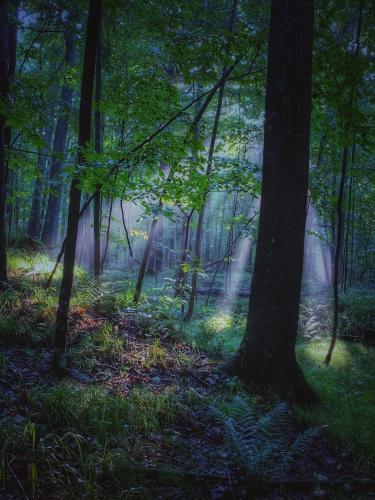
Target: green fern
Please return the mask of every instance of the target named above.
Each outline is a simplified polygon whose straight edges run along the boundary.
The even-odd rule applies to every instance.
[[[295,441],[291,443],[286,431],[290,423],[290,411],[287,403],[280,403],[265,415],[257,419],[250,405],[240,396],[236,396],[231,406],[224,409],[216,407],[211,409],[217,419],[225,428],[226,434],[238,457],[240,463],[251,477],[260,480],[276,479],[284,475],[295,460],[307,452],[319,431],[319,428],[309,428],[303,433],[299,434]]]

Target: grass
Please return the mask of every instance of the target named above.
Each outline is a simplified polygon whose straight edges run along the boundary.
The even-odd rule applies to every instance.
[[[157,456],[160,444],[148,442],[148,436],[168,432],[179,415],[186,415],[189,409],[178,396],[167,391],[153,391],[140,387],[133,390],[127,398],[111,394],[102,387],[82,387],[75,383],[60,383],[52,388],[40,387],[34,388],[29,399],[30,418],[24,425],[6,421],[0,422],[0,484],[6,480],[17,478],[16,488],[21,484],[24,496],[33,496],[36,491],[38,499],[41,493],[49,498],[144,498],[130,494],[134,488],[140,488],[146,495],[149,487],[148,479],[142,475],[141,461],[153,446]]]
[[[187,324],[181,324],[185,338],[196,347],[209,352],[218,357],[232,355],[237,351],[241,341],[245,327],[245,316],[241,314],[221,312],[212,307],[203,307],[198,310],[194,319]]]
[[[311,423],[328,426],[328,431],[336,443],[342,445],[347,452],[352,453],[366,461],[368,465],[375,466],[375,428],[373,424],[375,420],[375,349],[338,340],[331,363],[328,367],[323,361],[328,348],[328,340],[322,340],[318,342],[313,341],[299,344],[297,348],[298,359],[309,382],[320,398],[321,402],[316,408],[308,408],[296,407],[297,414]]]
[[[88,489],[85,494],[94,499],[102,494],[101,477],[104,482],[131,468],[130,462],[140,454],[147,434],[161,432],[172,424],[179,414],[190,411],[175,394],[136,389],[125,398],[110,394],[100,387],[83,388],[76,384],[60,384],[46,392],[36,390],[33,399],[38,417],[27,429],[11,429],[2,424],[0,431],[0,448],[3,454],[0,458],[0,469],[4,470],[4,457],[17,456],[14,450],[25,449],[25,473],[33,489],[40,468],[51,471],[55,465],[48,466],[48,461],[56,457],[56,463],[67,464],[76,460],[79,473],[64,471],[56,481],[64,484],[68,478],[82,494],[81,474]],[[302,327],[312,340],[301,340],[297,347],[298,359],[309,382],[320,397],[321,403],[314,408],[295,407],[297,416],[313,425],[325,425],[334,442],[345,451],[354,455],[370,466],[375,465],[375,349],[338,341],[331,365],[327,367],[323,362],[329,344],[325,332],[329,330],[329,313],[316,304],[308,304],[303,310],[305,317]],[[161,367],[168,368],[170,361],[165,350],[158,340],[158,336],[168,335],[181,336],[196,347],[221,357],[233,355],[239,347],[245,327],[247,300],[239,300],[233,312],[219,311],[219,303],[204,307],[204,299],[199,298],[196,313],[193,320],[187,324],[181,321],[178,302],[163,294],[162,288],[152,289],[148,282],[148,296],[144,294],[139,310],[139,325],[147,335],[156,337],[140,354],[139,365],[144,368]],[[56,309],[59,273],[48,291],[41,287],[52,264],[45,257],[37,254],[25,255],[19,252],[9,255],[9,265],[15,286],[6,290],[0,297],[0,344],[11,345],[25,339],[52,344],[53,327]],[[121,362],[127,342],[120,338],[110,323],[106,323],[96,332],[85,336],[71,352],[74,365],[81,368],[91,368],[100,360]],[[133,304],[131,289],[110,295],[112,283],[94,283],[84,270],[76,269],[72,306],[87,309],[99,300],[110,313]],[[349,332],[373,326],[374,296],[368,293],[351,293],[342,301],[341,328]],[[38,424],[47,426],[48,436],[38,435]],[[7,361],[4,356],[0,361],[0,370],[6,371]],[[195,395],[193,389],[189,397],[194,401]],[[34,423],[38,438],[32,432]]]
[[[297,416],[311,425],[320,425],[327,426],[327,430],[333,441],[337,446],[361,460],[371,467],[375,466],[375,409],[375,348],[368,348],[361,345],[342,341],[337,342],[330,366],[326,366],[324,362],[329,343],[327,336],[319,331],[316,335],[317,340],[300,340],[297,346],[297,357],[307,379],[321,400],[320,404],[314,408],[295,406]],[[185,327],[186,338],[198,347],[223,356],[230,356],[238,349],[244,331],[245,321],[244,315],[238,314],[230,315],[219,313],[212,308],[198,311],[197,317]],[[352,319],[354,314],[357,299],[349,305]],[[346,307],[343,321],[346,328],[348,315]]]
[[[93,436],[101,445],[105,445],[110,435],[119,441],[125,439],[129,434],[139,432],[144,436],[151,432],[156,434],[172,424],[178,412],[182,407],[176,395],[164,391],[156,392],[143,388],[135,388],[127,398],[111,394],[102,387],[80,387],[75,384],[60,384],[43,395],[38,393],[37,400],[42,402],[44,414],[43,418],[50,428],[61,429],[72,427],[80,432]]]

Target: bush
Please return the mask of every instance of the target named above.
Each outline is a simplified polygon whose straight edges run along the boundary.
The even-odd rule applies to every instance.
[[[362,335],[365,330],[375,330],[375,292],[366,290],[352,290],[342,296],[340,302],[340,327],[341,333],[352,335]]]

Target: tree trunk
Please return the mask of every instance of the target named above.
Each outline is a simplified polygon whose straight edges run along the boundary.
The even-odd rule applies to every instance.
[[[333,284],[334,306],[333,314],[332,335],[331,343],[325,360],[328,365],[330,363],[336,340],[338,324],[339,302],[339,288],[340,268],[341,258],[340,260],[343,236],[344,216],[343,205],[344,197],[344,193],[348,156],[348,149],[346,146],[343,151],[341,173],[339,191],[337,205],[337,233],[333,272]]]
[[[181,259],[179,264],[176,281],[176,285],[174,297],[180,297],[184,300],[184,295],[186,279],[186,271],[184,268],[184,264],[186,263],[188,255],[188,244],[190,223],[194,212],[193,208],[187,216],[186,215],[186,220],[182,227],[182,236],[183,242]],[[182,315],[184,312],[184,302],[182,299],[181,305],[181,309]]]
[[[188,321],[192,318],[194,311],[198,276],[201,264],[201,244],[202,238],[204,217],[206,202],[206,195],[205,193],[202,208],[199,214],[195,238],[193,262],[193,269],[190,294],[188,304],[188,310],[184,319]],[[206,176],[209,177],[211,172],[213,156],[216,142],[217,132],[219,124],[222,106],[225,84],[219,89],[218,99],[211,139],[207,163]]]
[[[5,218],[6,196],[6,164],[5,141],[5,116],[0,114],[0,282],[7,282],[7,266],[6,243],[6,227]],[[8,97],[9,87],[9,43],[8,20],[8,4],[7,0],[2,0],[0,4],[0,99],[6,101]]]
[[[9,12],[8,37],[9,59],[9,81],[12,85],[15,76],[16,68],[17,41],[17,27],[18,15],[20,0],[11,0],[9,4]],[[11,127],[7,126],[5,129],[5,143],[7,146],[11,146]]]
[[[341,169],[340,185],[337,203],[337,230],[333,277],[333,291],[334,305],[331,342],[325,360],[326,364],[330,363],[335,345],[336,341],[338,325],[339,301],[339,284],[340,274],[341,252],[343,245],[344,215],[344,203],[345,185],[348,157],[348,141],[350,133],[347,129],[344,133],[344,138],[346,145],[343,150]],[[357,58],[360,48],[360,39],[364,4],[364,0],[360,0],[359,5],[356,36],[355,41],[355,50],[354,54]],[[355,94],[355,87],[353,84],[348,105],[350,111],[353,105]]]
[[[188,321],[192,318],[194,311],[197,285],[199,269],[201,264],[201,244],[203,228],[204,216],[207,194],[205,194],[201,211],[199,214],[194,248],[193,267],[193,271],[191,285],[191,291],[189,297],[188,310],[184,319]],[[212,163],[216,140],[218,127],[221,113],[225,84],[223,84],[220,88],[212,133],[207,163],[206,175],[209,177],[211,172]],[[230,34],[233,30],[234,23],[237,7],[237,0],[233,0],[228,27]],[[223,78],[229,68],[224,68],[222,72],[222,78]]]
[[[66,364],[65,354],[68,323],[68,313],[71,295],[75,260],[81,193],[78,186],[78,177],[74,176],[71,183],[65,252],[63,271],[56,321],[55,342],[55,353],[52,368],[58,371],[64,371]],[[90,141],[92,102],[94,82],[96,54],[102,6],[101,0],[90,0],[87,24],[81,88],[81,95],[79,117],[79,130],[77,163],[81,165],[85,161],[83,149]]]
[[[312,399],[313,395],[297,364],[295,352],[303,262],[309,163],[309,142],[311,107],[311,84],[313,17],[313,0],[272,0],[269,38],[264,140],[262,190],[260,209],[259,230],[246,331],[238,353],[231,368],[242,379],[261,389],[271,388],[280,391],[284,396],[301,400]]]
[[[153,241],[157,232],[160,215],[158,214],[153,220],[151,226],[148,236],[142,259],[141,264],[138,275],[136,287],[134,294],[133,301],[136,305],[139,301],[141,292],[144,278],[148,264],[150,254],[152,246]],[[162,169],[166,177],[166,185],[172,179],[173,175],[173,167],[169,168],[166,164],[162,163]],[[163,202],[160,198],[158,206],[158,212],[160,212],[163,206]]]
[[[153,219],[150,230],[148,236],[145,249],[143,255],[140,268],[139,270],[137,282],[134,294],[133,301],[136,305],[139,301],[141,292],[144,278],[147,267],[148,262],[153,240],[156,232],[159,220],[159,216]],[[160,201],[159,208],[162,206]]]
[[[17,25],[20,0],[11,0],[10,4],[9,15],[8,35],[9,59],[9,81],[11,85],[14,80],[16,69],[17,41]],[[11,236],[13,215],[13,202],[11,201],[5,208],[7,214],[4,216],[7,218],[8,228],[8,244]],[[9,172],[9,164],[6,160],[6,184],[5,188],[7,193],[12,192],[14,177],[14,172]],[[10,126],[7,126],[4,131],[5,143],[6,146],[11,146],[12,138],[12,131]]]
[[[96,70],[95,93],[96,108],[95,113],[95,150],[97,154],[101,153],[102,147],[102,127],[101,112],[99,108],[101,98],[102,76],[102,26],[100,25],[99,37],[98,42],[96,58]],[[94,219],[93,223],[94,227],[94,244],[93,267],[93,273],[95,278],[99,278],[101,271],[101,258],[100,251],[101,247],[100,236],[100,224],[101,220],[100,216],[101,208],[101,193],[99,185],[95,191],[94,204]]]
[[[113,204],[114,200],[111,196],[109,207],[108,215],[108,219],[106,233],[105,245],[104,247],[103,254],[101,262],[101,274],[103,273],[104,269],[105,262],[107,257],[108,248],[109,246],[110,232],[112,217]]]
[[[46,124],[44,135],[45,147],[39,150],[38,159],[38,168],[37,177],[35,181],[34,189],[32,198],[32,202],[27,229],[27,234],[33,238],[39,238],[41,233],[41,224],[42,216],[41,212],[42,206],[42,199],[46,173],[48,162],[48,156],[45,155],[49,153],[52,138],[53,128],[50,123],[52,120],[52,112],[49,112],[48,119],[49,123]]]
[[[49,181],[50,185],[50,191],[48,199],[44,224],[41,237],[42,242],[48,247],[53,247],[56,245],[58,236],[58,225],[61,205],[63,186],[61,176],[63,168],[70,115],[74,90],[69,84],[62,86],[59,115],[56,123],[53,147],[53,155]],[[66,57],[65,69],[68,71],[76,65],[77,56],[76,51],[76,35],[67,27],[66,37],[65,41],[66,45],[65,51]]]

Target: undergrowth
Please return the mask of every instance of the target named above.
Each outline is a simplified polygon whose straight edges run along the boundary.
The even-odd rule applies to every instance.
[[[0,423],[0,474],[3,482],[10,481],[27,485],[24,493],[30,496],[43,490],[49,499],[53,497],[48,485],[53,484],[62,491],[60,498],[98,498],[147,497],[148,487],[140,464],[149,448],[157,450],[161,443],[148,441],[149,434],[168,433],[178,418],[186,418],[193,405],[206,407],[210,402],[191,387],[182,396],[165,390],[153,391],[140,387],[131,391],[127,397],[118,396],[99,386],[82,387],[77,384],[60,383],[51,388],[35,388],[30,395],[28,421],[20,424],[5,420]],[[217,305],[204,306],[200,299],[193,321],[185,323],[181,314],[181,300],[168,296],[166,286],[146,290],[138,307],[132,304],[132,290],[122,288],[125,282],[95,281],[82,269],[76,268],[71,308],[83,315],[99,306],[109,319],[94,331],[84,332],[69,352],[74,367],[90,371],[106,364],[119,370],[128,370],[128,356],[132,355],[132,366],[141,371],[158,368],[164,370],[184,365],[191,370],[190,359],[178,359],[177,349],[173,359],[162,343],[165,338],[185,339],[198,349],[220,358],[232,356],[239,347],[246,324],[246,301],[239,300],[233,311],[220,311]],[[327,367],[323,362],[328,346],[327,336],[330,329],[330,308],[316,301],[305,301],[301,309],[300,340],[297,348],[298,359],[310,384],[322,400],[316,408],[294,407],[296,414],[310,425],[324,425],[338,446],[351,453],[370,466],[375,466],[375,434],[372,424],[375,420],[375,350],[338,341],[331,365]],[[0,345],[5,346],[32,344],[52,346],[60,269],[48,290],[42,288],[52,264],[44,255],[15,252],[9,258],[11,285],[0,295]],[[355,333],[374,326],[375,309],[373,293],[350,291],[341,301],[340,332]],[[232,442],[246,454],[241,463],[244,468],[249,457],[241,440],[245,439],[231,412],[236,404],[225,399],[228,394],[245,394],[234,378],[226,383],[221,410],[233,420],[222,420]],[[147,341],[140,352],[128,353],[126,337],[120,335],[110,320],[112,316],[132,318]],[[7,371],[7,358],[3,355],[0,359],[0,370]],[[251,459],[253,475],[256,463]]]
[[[182,412],[185,416],[189,410],[176,395],[166,392],[153,392],[144,388],[135,389],[126,398],[113,395],[101,387],[80,387],[76,384],[62,383],[53,388],[40,387],[33,390],[29,400],[31,420],[24,424],[15,424],[11,421],[1,421],[0,426],[0,482],[6,484],[13,481],[16,489],[21,487],[24,494],[46,495],[50,498],[99,498],[104,495],[108,498],[132,497],[133,488],[148,491],[147,481],[141,464],[145,450],[154,445],[157,453],[158,445],[147,441],[149,434],[165,432]]]

